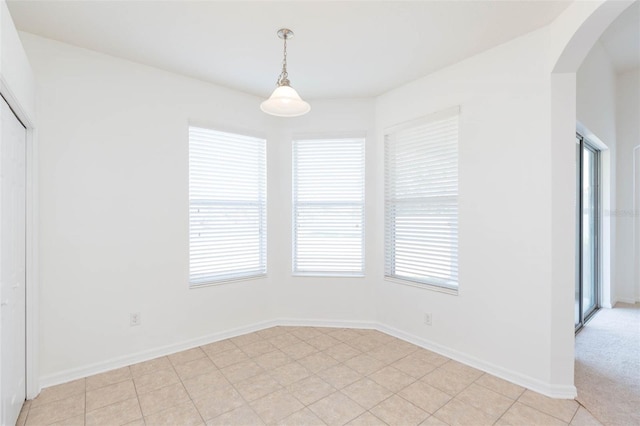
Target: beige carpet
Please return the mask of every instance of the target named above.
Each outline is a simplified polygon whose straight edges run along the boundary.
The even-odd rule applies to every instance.
[[[626,304],[618,303],[614,309],[602,309],[585,327],[576,337],[576,349],[575,382],[578,392],[577,400],[598,419],[605,425],[610,426],[640,425],[640,304]]]

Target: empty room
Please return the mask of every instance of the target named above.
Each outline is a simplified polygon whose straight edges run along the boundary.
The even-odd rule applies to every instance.
[[[389,1],[1,0],[0,7],[0,425],[606,425],[640,425],[640,4],[638,0]]]

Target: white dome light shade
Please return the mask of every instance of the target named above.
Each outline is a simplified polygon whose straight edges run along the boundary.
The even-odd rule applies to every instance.
[[[281,117],[294,117],[303,115],[309,112],[311,108],[308,102],[303,101],[294,88],[287,85],[281,85],[276,88],[268,100],[261,103],[260,107],[262,111],[268,114]]]

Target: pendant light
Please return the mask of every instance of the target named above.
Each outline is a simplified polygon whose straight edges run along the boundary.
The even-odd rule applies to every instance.
[[[287,71],[287,40],[293,38],[294,34],[291,30],[284,28],[277,32],[278,37],[284,40],[284,55],[282,65],[282,70],[277,81],[277,87],[271,95],[269,99],[261,103],[260,107],[262,111],[268,114],[281,117],[294,117],[303,115],[309,112],[311,108],[309,104],[300,98],[296,90],[291,87]]]

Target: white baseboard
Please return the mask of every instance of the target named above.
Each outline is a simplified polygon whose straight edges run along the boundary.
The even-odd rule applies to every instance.
[[[302,326],[327,327],[374,329],[468,365],[503,379],[553,398],[566,399],[572,399],[576,397],[577,393],[575,386],[561,386],[548,384],[539,380],[498,366],[422,338],[383,324],[371,321],[332,320],[312,319],[280,318],[275,320],[262,322],[225,331],[182,342],[132,354],[93,364],[41,377],[40,384],[42,388],[48,387],[145,361],[222,340],[276,326]]]
[[[621,298],[617,298],[616,303],[620,302],[621,303],[634,304],[638,302],[640,302],[640,299],[637,300],[632,297],[630,298],[623,297]],[[615,307],[615,302],[614,305]]]
[[[403,340],[475,368],[526,388],[553,398],[562,399],[574,399],[577,395],[577,390],[575,386],[566,386],[552,385],[539,380],[504,368],[468,355],[458,351],[410,334],[383,324],[378,324],[377,329],[380,331]]]
[[[279,325],[276,320],[261,322],[246,326],[236,328],[222,332],[215,333],[198,338],[139,352],[133,354],[118,357],[105,361],[92,364],[77,368],[65,370],[61,372],[40,377],[40,387],[41,389],[112,370],[163,356],[226,339],[253,332]]]
[[[377,329],[377,323],[372,321],[339,320],[309,319],[282,318],[276,321],[281,326],[300,326],[321,327],[344,328],[374,329]]]

